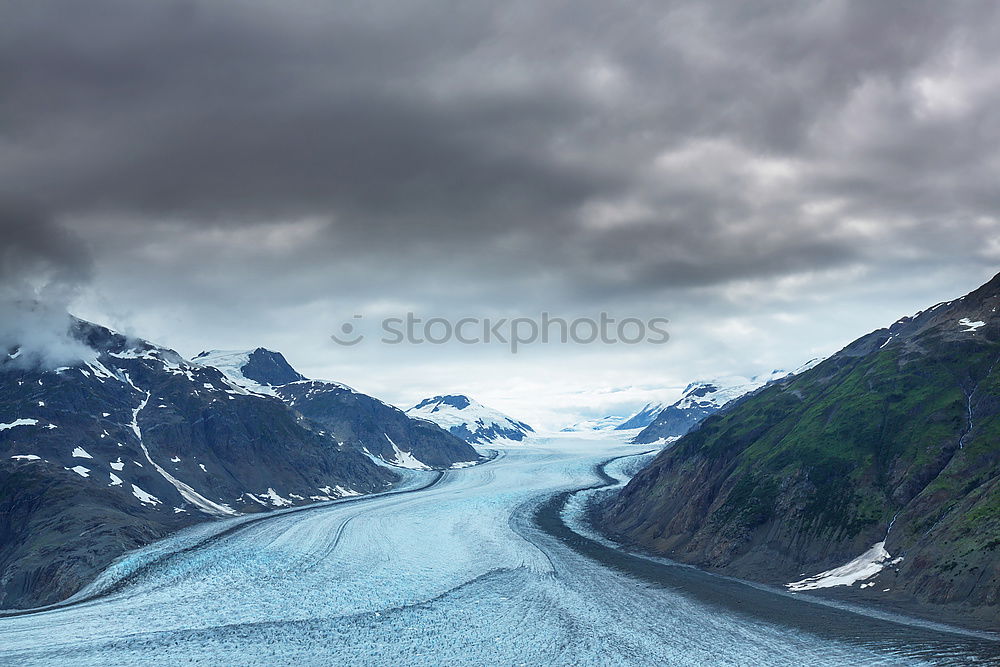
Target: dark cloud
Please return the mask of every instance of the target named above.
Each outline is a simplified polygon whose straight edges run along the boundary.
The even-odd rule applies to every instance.
[[[538,299],[604,302],[610,296],[648,294],[843,268],[950,261],[985,265],[999,261],[995,146],[1000,142],[1000,20],[995,2],[834,1],[813,3],[581,2],[241,3],[41,0],[8,8],[0,28],[1,132],[0,182],[6,191],[29,194],[96,243],[99,266],[147,273],[134,289],[172,290],[177,299],[210,293],[221,303],[264,266],[270,279],[258,291],[307,301],[336,286],[366,301],[460,292],[469,303],[503,302],[513,292]]]
[[[28,201],[9,199],[0,199],[0,238],[4,239],[0,251],[0,284],[6,287],[16,285],[33,285],[38,288],[79,285],[90,277],[92,266],[89,254],[78,239],[65,229],[56,224],[40,207]]]

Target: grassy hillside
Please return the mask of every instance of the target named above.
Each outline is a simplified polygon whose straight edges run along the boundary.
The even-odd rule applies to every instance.
[[[896,607],[991,627],[1000,613],[1000,325],[996,316],[1000,281],[996,278],[978,291],[863,337],[812,370],[768,388],[703,423],[636,476],[604,512],[605,526],[621,538],[677,559],[768,582],[786,583],[844,564],[884,539],[889,553],[904,559],[872,579],[874,585],[829,591],[837,595],[881,601]]]

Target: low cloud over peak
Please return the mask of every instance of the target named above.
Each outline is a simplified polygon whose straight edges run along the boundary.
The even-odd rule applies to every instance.
[[[18,200],[0,199],[0,284],[0,360],[19,350],[18,363],[53,365],[79,357],[80,345],[69,336],[70,317],[67,308],[92,276],[92,265],[90,255],[79,240],[34,205]]]

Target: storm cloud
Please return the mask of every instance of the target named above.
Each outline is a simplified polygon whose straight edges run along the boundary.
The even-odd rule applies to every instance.
[[[347,313],[397,304],[433,309],[601,309],[612,303],[645,312],[731,306],[736,293],[804,295],[848,282],[898,284],[914,273],[970,286],[1000,262],[1000,153],[1000,8],[993,2],[765,2],[761,3],[581,2],[237,3],[38,0],[9,6],[0,27],[0,138],[0,192],[30,197],[92,245],[103,296],[96,310],[163,324],[198,300],[201,325],[226,329],[217,313],[269,309],[261,331],[318,303]],[[152,318],[150,302],[178,311]]]
[[[55,366],[66,361],[79,358],[81,347],[68,333],[71,321],[67,308],[93,274],[89,253],[72,233],[61,227],[34,204],[19,200],[0,200],[0,297],[0,353],[6,362],[9,354],[14,355],[16,364]]]

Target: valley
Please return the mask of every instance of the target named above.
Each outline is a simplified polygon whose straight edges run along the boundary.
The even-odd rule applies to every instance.
[[[804,664],[965,664],[971,660],[998,660],[1000,643],[971,633],[954,634],[919,625],[890,623],[829,607],[798,602],[785,595],[672,565],[679,574],[665,580],[661,563],[612,549],[577,533],[559,535],[568,525],[582,531],[579,503],[571,503],[558,522],[544,521],[544,507],[560,494],[608,482],[597,466],[610,459],[625,456],[606,468],[614,479],[631,472],[648,449],[605,437],[562,434],[501,449],[495,460],[465,469],[437,472],[407,471],[399,492],[329,502],[260,517],[242,517],[199,524],[126,556],[61,608],[0,619],[0,662],[23,664],[265,664],[333,660],[348,664]],[[608,560],[609,553],[635,561],[630,564]],[[636,562],[660,574],[635,570]],[[815,628],[801,620],[813,615]],[[786,615],[766,611],[784,607]]]

